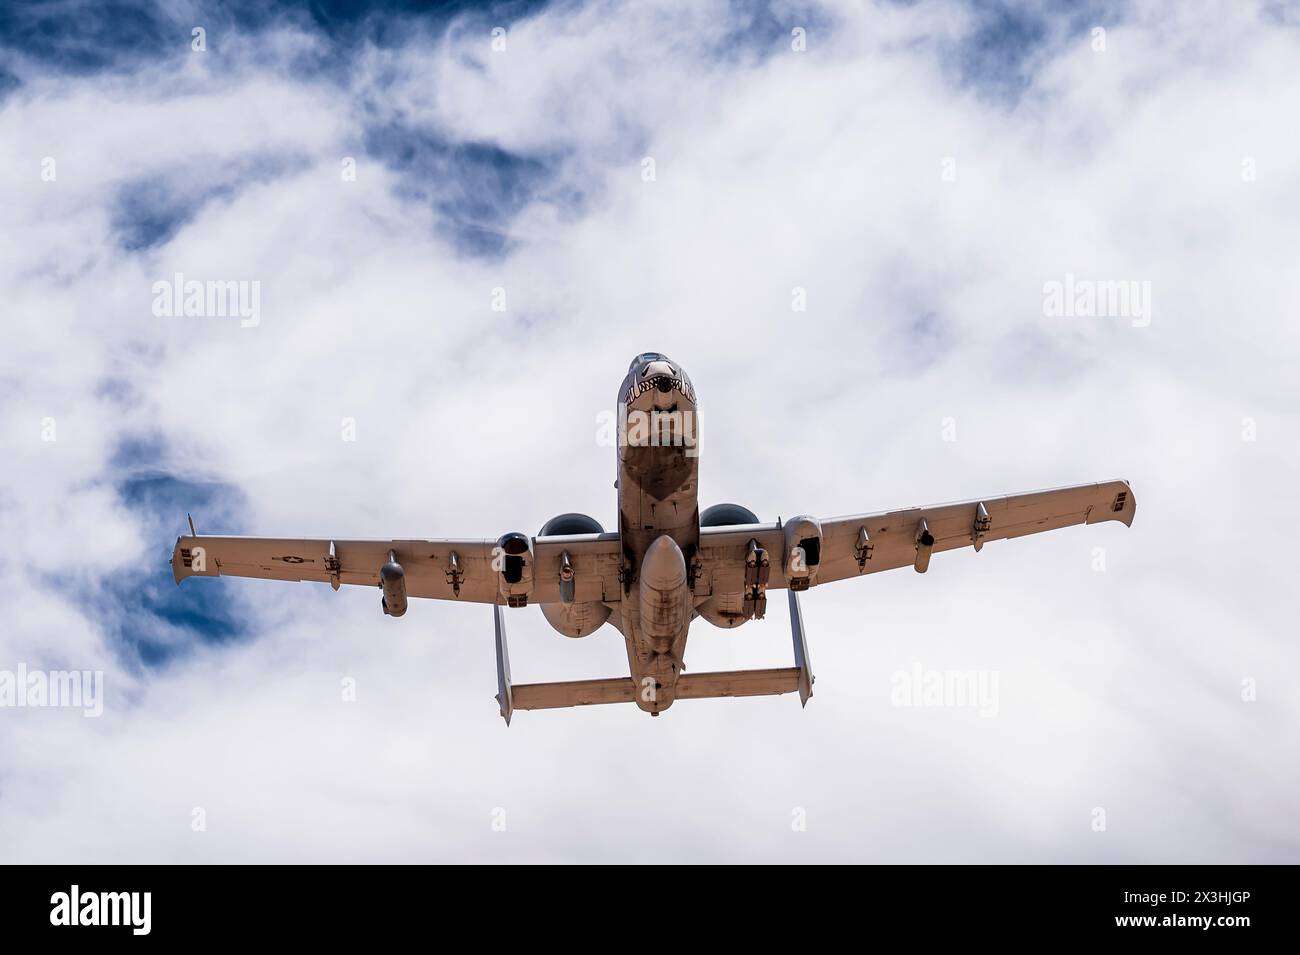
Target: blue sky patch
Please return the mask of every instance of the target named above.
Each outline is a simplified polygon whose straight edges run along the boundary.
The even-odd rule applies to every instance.
[[[165,469],[166,445],[157,435],[127,439],[118,446],[110,464],[119,498],[142,525],[151,544],[140,564],[103,577],[89,593],[78,597],[97,609],[97,618],[112,629],[111,635],[125,656],[145,666],[161,666],[201,643],[228,643],[244,635],[238,592],[222,579],[204,580],[201,586],[176,587],[169,561],[177,537],[187,533],[186,513],[193,514],[200,527],[216,528],[231,533],[240,530],[244,500],[237,488],[223,482],[195,480],[170,473]]]
[[[505,254],[509,246],[508,226],[515,215],[554,181],[554,164],[541,159],[519,155],[487,143],[453,143],[431,131],[392,123],[371,128],[365,136],[365,150],[402,176],[398,192],[403,198],[430,205],[440,218],[439,226],[463,254],[490,256]]]
[[[249,185],[275,178],[297,165],[292,157],[262,157],[254,161],[245,160],[226,166],[207,170],[202,174],[195,170],[178,171],[168,176],[152,176],[128,181],[120,186],[112,202],[110,225],[117,243],[128,252],[145,251],[166,244],[210,202],[232,198]]]

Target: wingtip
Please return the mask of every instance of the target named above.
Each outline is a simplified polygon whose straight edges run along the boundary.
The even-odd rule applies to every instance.
[[[1132,488],[1131,482],[1126,479],[1121,479],[1121,483],[1124,485],[1128,492],[1128,505],[1121,519],[1127,527],[1131,527],[1136,513],[1136,496]]]
[[[182,565],[180,557],[181,544],[182,538],[178,537],[171,556],[170,563],[176,585],[179,587],[185,576],[181,572]]]

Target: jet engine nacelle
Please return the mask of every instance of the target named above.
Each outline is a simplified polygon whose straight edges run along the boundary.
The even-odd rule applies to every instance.
[[[600,628],[611,616],[611,608],[599,601],[575,601],[578,583],[572,562],[565,551],[561,556],[559,575],[561,602],[541,604],[541,609],[546,620],[556,631],[566,636],[576,638],[590,635]],[[585,514],[568,513],[555,516],[545,524],[538,534],[538,538],[603,533],[603,528],[599,522]]]
[[[804,515],[788,519],[783,526],[785,549],[784,559],[786,576],[792,591],[806,591],[815,578],[821,555],[822,534],[820,523],[814,518]]]
[[[699,604],[694,610],[698,615],[719,628],[730,629],[740,626],[752,618],[752,613],[746,612],[744,593],[738,592],[728,594],[716,593]],[[759,518],[750,510],[742,505],[731,503],[719,503],[706,508],[700,515],[700,527],[720,527],[759,524]]]

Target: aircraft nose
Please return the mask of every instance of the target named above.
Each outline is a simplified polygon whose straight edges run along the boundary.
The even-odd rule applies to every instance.
[[[680,387],[680,376],[677,368],[665,358],[660,358],[647,363],[641,371],[641,380],[657,391],[655,401],[656,407],[667,407],[672,401],[673,392]]]

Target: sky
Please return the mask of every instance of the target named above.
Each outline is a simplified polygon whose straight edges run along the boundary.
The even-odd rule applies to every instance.
[[[1300,16],[1278,2],[772,3],[240,4],[68,2],[0,11],[0,608],[0,672],[101,672],[103,709],[0,705],[0,862],[1300,862],[1300,661],[1289,571],[1271,553],[1300,474],[1294,227],[1300,212]],[[393,620],[368,589],[219,578],[173,585],[168,559],[190,513],[201,533],[340,538],[492,538],[576,510],[615,526],[614,451],[597,437],[631,356],[661,350],[687,368],[700,397],[701,503],[740,502],[768,521],[798,513],[835,516],[1118,478],[1130,480],[1139,505],[1131,530],[1112,522],[939,555],[923,577],[905,569],[817,588],[803,596],[816,696],[681,702],[655,720],[630,705],[497,715],[491,609],[420,600]],[[568,640],[531,607],[507,613],[516,682],[624,676],[626,653],[614,628]],[[697,621],[685,657],[691,671],[790,665],[789,626],[777,601],[768,619],[726,632]],[[176,275],[245,289],[246,315],[169,313]],[[948,695],[911,707],[899,690],[966,673],[992,694],[976,707]],[[1049,289],[1125,282],[1126,307],[1052,309]]]

